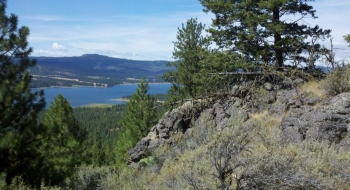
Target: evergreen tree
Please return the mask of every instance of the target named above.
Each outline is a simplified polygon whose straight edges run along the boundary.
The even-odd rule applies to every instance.
[[[17,29],[18,20],[17,16],[13,14],[6,16],[6,0],[0,2],[0,173],[6,173],[6,182],[10,183],[12,178],[16,176],[21,175],[24,180],[33,184],[40,182],[37,171],[41,164],[42,156],[37,147],[41,146],[43,132],[45,132],[45,128],[37,123],[37,113],[45,107],[45,103],[43,95],[43,91],[32,92],[29,86],[32,76],[27,72],[28,68],[35,65],[35,60],[30,60],[29,56],[33,49],[28,47],[27,38],[29,34],[29,28],[24,26]]]
[[[347,42],[350,48],[350,34],[347,35],[345,35],[344,38]]]
[[[136,91],[131,97],[129,102],[127,104],[126,114],[124,118],[120,121],[122,128],[118,136],[116,147],[116,166],[121,167],[126,164],[127,157],[128,159],[127,151],[133,147],[137,142],[139,140],[147,134],[152,126],[154,126],[157,122],[157,116],[156,109],[154,109],[155,99],[148,94],[149,87],[148,83],[145,78],[143,78]]]
[[[91,148],[91,150],[92,164],[95,166],[102,166],[104,163],[105,165],[105,154],[104,150],[108,147],[103,147],[100,132],[97,130],[95,130],[94,133],[93,144]]]
[[[313,7],[307,4],[309,0],[216,0],[199,0],[204,7],[206,12],[212,12],[215,16],[212,23],[213,27],[208,30],[219,47],[230,49],[244,55],[248,61],[272,63],[279,67],[283,66],[284,62],[289,59],[297,59],[306,61],[300,54],[309,49],[309,46],[313,45],[315,50],[320,51],[320,44],[311,44],[305,40],[311,37],[323,38],[330,34],[331,30],[321,30],[318,26],[310,27],[302,22],[305,17],[317,18]]]
[[[77,121],[73,115],[73,111],[69,102],[61,95],[57,95],[54,99],[45,115],[44,124],[47,128],[47,138],[44,145],[43,149],[42,149],[45,153],[46,161],[45,166],[48,171],[46,176],[47,180],[46,182],[50,182],[50,184],[57,184],[63,181],[67,177],[71,175],[74,171],[73,167],[74,168],[79,165],[83,162],[84,141],[86,136],[86,131],[82,130],[79,125]]]
[[[168,82],[173,83],[169,91],[174,100],[181,98],[194,97],[202,93],[199,88],[204,85],[200,74],[202,67],[201,61],[205,60],[205,59],[209,52],[208,48],[210,44],[210,40],[208,37],[204,37],[203,34],[205,27],[202,23],[198,23],[197,19],[192,18],[187,21],[186,25],[182,24],[182,28],[179,28],[177,34],[177,40],[174,44],[173,58],[177,61],[168,63],[168,66],[175,68],[175,70],[171,70],[163,75],[163,79]]]

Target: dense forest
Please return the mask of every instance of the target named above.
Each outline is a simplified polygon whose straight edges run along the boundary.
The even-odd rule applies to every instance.
[[[322,98],[350,91],[349,70],[344,61],[335,60],[334,50],[320,45],[319,41],[330,37],[331,30],[305,24],[302,20],[306,17],[316,18],[316,11],[305,0],[241,0],[199,0],[205,11],[214,14],[212,26],[207,27],[197,19],[191,18],[178,29],[172,57],[177,61],[167,63],[167,69],[161,66],[164,62],[149,62],[150,67],[144,65],[138,69],[125,67],[125,60],[119,60],[119,66],[108,65],[111,58],[103,57],[105,64],[95,65],[97,55],[85,55],[79,58],[90,59],[87,69],[65,68],[52,69],[55,61],[29,57],[33,50],[28,45],[29,28],[25,26],[19,27],[16,14],[6,15],[6,0],[0,2],[0,48],[0,189],[206,189],[309,189],[327,189],[349,187],[350,182],[347,168],[350,162],[350,156],[342,150],[333,151],[333,146],[320,141],[316,141],[299,144],[284,145],[273,131],[278,130],[282,118],[275,118],[263,111],[250,113],[251,124],[238,119],[231,120],[226,130],[214,130],[215,119],[204,116],[201,121],[197,121],[200,108],[192,109],[194,99],[203,105],[210,100],[224,101],[228,92],[238,83],[243,100],[256,99],[255,104],[265,93],[260,87],[264,81],[277,82],[287,80],[291,74],[312,82],[313,78],[322,79],[322,87],[327,93],[320,95],[309,93],[300,95]],[[129,100],[127,104],[101,108],[97,107],[86,107],[72,108],[66,98],[59,94],[47,110],[43,90],[32,91],[31,87],[51,85],[87,85],[96,82],[90,75],[93,68],[98,79],[97,83],[111,85],[122,82],[128,77],[137,77],[139,84],[135,94],[125,97]],[[180,112],[170,116],[176,118],[181,112],[190,115],[176,124],[192,128],[193,141],[185,141],[186,137],[183,133],[172,131],[171,142],[152,152],[147,150],[143,152],[145,156],[135,165],[130,168],[130,151],[158,122],[163,115],[175,110]],[[168,95],[148,95],[148,82],[160,81],[150,73],[162,75],[162,80],[172,84]],[[42,77],[42,72],[49,72],[49,76],[61,71],[66,74],[58,77],[70,77],[85,82],[69,81],[63,83],[57,79]],[[315,66],[322,57],[334,71],[327,76]],[[79,57],[66,59],[68,65],[76,61]],[[291,15],[298,17],[294,22],[284,18]],[[135,74],[131,76],[119,70],[126,70]],[[350,34],[343,38],[350,43]],[[259,138],[258,144],[249,144]],[[334,171],[333,166],[344,170]],[[47,66],[39,65],[44,60]],[[304,166],[297,165],[306,160]]]

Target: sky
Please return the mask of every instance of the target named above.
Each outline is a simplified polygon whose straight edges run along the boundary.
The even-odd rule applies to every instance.
[[[211,25],[212,14],[203,13],[203,8],[198,0],[54,0],[8,0],[7,7],[7,14],[14,13],[19,17],[19,25],[30,27],[29,45],[34,49],[32,56],[50,56],[54,57],[69,56],[80,56],[84,54],[99,54],[114,57],[138,60],[172,60],[173,43],[176,39],[178,28],[190,18],[196,18],[207,26]],[[333,44],[336,49],[337,59],[350,59],[350,50],[342,36],[350,33],[350,0],[318,0],[310,3],[316,11],[317,19],[306,19],[305,21],[312,26],[317,24],[323,29],[332,29]],[[321,44],[329,46],[328,40]]]

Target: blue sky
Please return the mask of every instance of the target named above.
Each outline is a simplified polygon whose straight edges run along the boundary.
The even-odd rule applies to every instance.
[[[31,34],[28,40],[30,45],[34,49],[33,56],[78,56],[89,53],[95,53],[115,57],[142,60],[172,60],[173,43],[176,39],[177,29],[190,18],[196,18],[210,27],[212,15],[203,13],[202,8],[198,0],[58,0],[54,1],[42,0],[8,0],[7,14],[14,13],[19,17],[19,25],[24,25],[30,28]],[[319,18],[315,20],[307,19],[307,23],[313,25],[317,24],[326,29],[332,29],[333,43],[337,50],[338,59],[347,59],[350,55],[349,48],[341,36],[350,33],[350,0],[317,0],[311,4],[317,10],[316,14]],[[324,45],[329,44],[327,40]]]

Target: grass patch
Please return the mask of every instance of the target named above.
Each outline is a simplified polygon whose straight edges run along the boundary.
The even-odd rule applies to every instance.
[[[316,81],[310,81],[306,83],[305,83],[300,86],[299,86],[298,90],[299,90],[301,94],[309,94],[310,98],[312,96],[316,97],[320,97],[322,98],[326,97],[326,93],[325,92],[321,87],[320,82]]]
[[[109,108],[115,105],[113,104],[87,104],[89,105],[80,106],[83,107],[90,107],[105,108]]]

